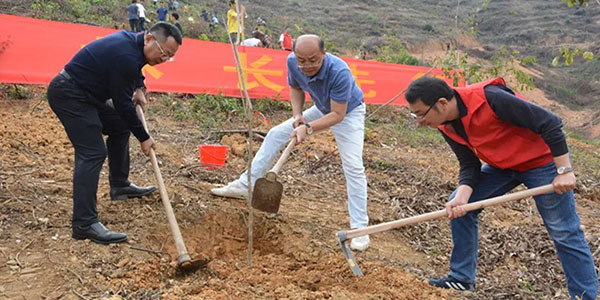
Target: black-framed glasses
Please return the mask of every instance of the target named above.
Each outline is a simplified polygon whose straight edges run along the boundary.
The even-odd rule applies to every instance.
[[[416,115],[416,114],[411,112],[410,115],[412,118],[417,119],[423,119],[428,113],[437,103],[439,99],[439,98],[431,105],[430,105],[428,109],[421,115]]]

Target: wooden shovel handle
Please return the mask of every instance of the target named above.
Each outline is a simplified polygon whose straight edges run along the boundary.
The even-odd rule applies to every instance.
[[[446,209],[436,211],[394,221],[387,222],[358,229],[350,230],[346,232],[346,238],[349,239],[356,237],[380,232],[396,228],[403,226],[431,220],[447,216]],[[525,190],[471,203],[462,206],[465,211],[471,211],[510,201],[543,194],[554,192],[554,188],[552,184],[547,184],[547,185]]]
[[[295,138],[290,141],[280,157],[276,163],[273,167],[269,172],[273,172],[273,173],[277,174],[290,155],[293,148],[296,142]]]
[[[179,264],[191,260],[186,248],[176,219],[173,211],[165,185],[160,171],[156,155],[154,149],[151,148],[150,154],[150,158],[159,187],[159,190],[164,208],[166,213],[171,231],[179,254],[178,261]],[[136,112],[146,131],[148,132],[143,110],[140,105],[136,105]]]

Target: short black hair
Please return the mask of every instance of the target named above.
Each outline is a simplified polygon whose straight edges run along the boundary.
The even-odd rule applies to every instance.
[[[155,23],[150,29],[149,33],[156,37],[161,39],[161,42],[165,42],[167,38],[171,36],[174,38],[178,45],[182,45],[182,35],[180,31],[177,27],[172,24],[163,21]]]
[[[180,16],[179,15],[177,12],[174,12],[171,14],[173,18],[174,17],[177,21],[178,20]]]
[[[230,0],[229,3],[230,5],[235,4],[236,4],[236,0]]]
[[[318,41],[318,43],[320,51],[324,51],[325,50],[325,46],[324,41],[321,37],[317,35]],[[296,43],[296,39],[295,41],[294,39],[292,47],[292,51],[295,52]]]
[[[433,105],[438,99],[443,98],[450,100],[454,97],[454,91],[445,81],[435,77],[423,76],[411,82],[406,92],[405,97],[408,103],[413,104],[419,99],[424,105]]]

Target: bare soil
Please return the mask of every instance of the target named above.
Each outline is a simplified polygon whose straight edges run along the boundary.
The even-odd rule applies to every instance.
[[[158,143],[157,152],[163,177],[188,249],[196,257],[211,258],[207,267],[190,274],[178,274],[175,269],[177,255],[158,192],[147,198],[115,202],[110,200],[106,165],[102,171],[98,192],[98,209],[102,222],[113,230],[129,233],[129,242],[108,246],[71,239],[73,149],[60,123],[43,99],[44,88],[38,87],[32,98],[24,100],[0,99],[0,299],[309,299],[567,299],[564,277],[552,245],[530,201],[521,201],[487,210],[482,216],[478,288],[476,292],[458,293],[432,288],[423,282],[424,277],[446,275],[451,246],[448,221],[438,220],[372,235],[370,248],[365,252],[355,254],[365,277],[353,277],[335,238],[336,231],[348,228],[347,200],[339,156],[327,155],[336,149],[331,133],[319,133],[295,150],[279,178],[285,184],[280,217],[254,211],[252,263],[248,266],[248,206],[246,201],[220,198],[210,195],[210,188],[234,179],[247,166],[244,157],[245,135],[229,134],[223,138],[196,128],[192,122],[176,122],[164,115],[148,113],[147,118],[153,136]],[[456,184],[457,164],[452,152],[444,145],[410,145],[385,122],[369,129],[364,152],[369,184],[369,212],[372,225],[443,208],[443,203]],[[587,185],[578,190],[579,211],[593,252],[597,256],[600,246],[599,186]],[[199,163],[197,144],[220,141],[231,146],[232,152],[224,169],[207,170]],[[152,185],[155,181],[149,160],[139,151],[138,142],[131,139],[131,180],[138,185]],[[389,108],[381,113],[391,124],[407,113],[403,108]],[[272,125],[281,121],[290,112],[280,111],[269,117]],[[247,127],[244,122],[230,124],[231,129]]]

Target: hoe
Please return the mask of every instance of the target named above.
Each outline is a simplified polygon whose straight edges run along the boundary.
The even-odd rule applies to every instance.
[[[362,228],[345,231],[339,231],[337,234],[337,239],[349,265],[354,275],[363,276],[363,274],[347,244],[347,240],[357,237],[369,234],[377,233],[397,228],[402,226],[409,225],[424,221],[427,221],[447,216],[446,210],[440,210],[411,217],[370,226]],[[463,208],[466,211],[471,211],[510,201],[538,195],[550,193],[554,191],[553,184],[546,185],[513,193],[500,196],[464,205]]]
[[[185,272],[192,272],[207,265],[210,259],[192,259],[188,253],[183,240],[177,221],[174,214],[158,164],[158,163],[154,149],[151,149],[151,154],[150,156],[155,175],[159,185],[159,189],[162,201],[174,239],[176,247],[178,251],[178,264],[177,266],[178,270]],[[142,108],[138,105],[136,105],[136,112],[146,131],[148,131]]]

